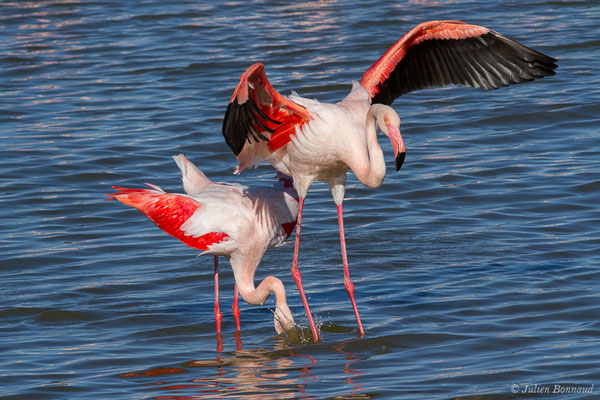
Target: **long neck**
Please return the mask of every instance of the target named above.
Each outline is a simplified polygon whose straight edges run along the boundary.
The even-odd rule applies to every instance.
[[[276,332],[280,334],[283,330],[287,331],[295,327],[293,315],[287,304],[285,289],[281,280],[273,276],[268,276],[261,282],[257,288],[254,287],[254,273],[258,264],[252,264],[250,268],[237,268],[241,264],[236,263],[235,256],[230,259],[237,287],[242,297],[247,303],[255,305],[263,305],[271,293],[275,294],[276,308],[274,314],[274,324]]]
[[[254,304],[263,304],[267,299],[272,292],[275,296],[276,305],[283,304],[287,304],[286,299],[286,295],[284,287],[281,281],[277,278],[273,276],[267,276],[259,285],[254,291],[251,296],[255,302],[248,302]]]
[[[284,287],[282,283],[278,278],[271,276],[266,277],[256,288],[254,284],[254,275],[261,257],[253,257],[248,254],[235,254],[230,257],[230,262],[234,273],[234,277],[240,293],[243,299],[250,304],[257,305],[263,305],[271,293],[275,293],[276,303],[286,303],[286,296]]]
[[[361,162],[356,167],[352,169],[355,174],[361,183],[370,188],[378,188],[383,182],[385,176],[386,168],[383,153],[377,139],[377,130],[376,119],[371,109],[367,114],[366,127],[366,142],[368,159]]]

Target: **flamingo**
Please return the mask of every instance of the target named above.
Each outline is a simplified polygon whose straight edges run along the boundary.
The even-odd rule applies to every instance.
[[[350,94],[339,103],[329,104],[301,97],[294,92],[288,97],[281,96],[269,83],[262,63],[254,64],[242,74],[225,113],[222,130],[225,140],[239,162],[235,174],[266,160],[279,171],[292,177],[299,196],[299,210],[292,267],[292,274],[301,296],[316,341],[317,334],[303,289],[298,263],[298,255],[304,199],[314,180],[328,183],[337,210],[345,287],[351,300],[361,337],[364,332],[354,297],[354,288],[349,274],[344,233],[342,204],[344,196],[347,170],[351,169],[360,182],[371,189],[382,185],[386,169],[382,152],[377,140],[377,127],[391,140],[398,172],[405,158],[405,146],[399,129],[400,119],[390,106],[396,97],[423,88],[452,84],[476,88],[491,89],[532,80],[555,74],[556,60],[510,39],[488,28],[457,21],[431,21],[418,24],[386,51],[363,75],[360,82],[354,82]]]
[[[181,154],[173,157],[181,171],[185,194],[175,194],[167,193],[157,186],[149,184],[150,189],[130,189],[113,186],[118,192],[107,195],[126,205],[132,206],[143,213],[162,230],[189,246],[214,256],[215,303],[214,312],[217,333],[220,334],[222,316],[219,305],[218,274],[218,256],[224,256],[230,261],[235,281],[234,303],[232,307],[237,330],[240,330],[238,299],[238,292],[247,303],[262,306],[271,293],[275,293],[276,305],[274,316],[274,326],[277,333],[288,332],[295,327],[294,318],[287,304],[285,289],[281,280],[273,276],[267,276],[256,289],[253,281],[255,272],[266,250],[281,244],[289,237],[295,227],[298,211],[298,200],[291,178],[278,173],[279,181],[273,188],[263,187],[251,188],[237,184],[215,183],[208,179],[195,165]]]

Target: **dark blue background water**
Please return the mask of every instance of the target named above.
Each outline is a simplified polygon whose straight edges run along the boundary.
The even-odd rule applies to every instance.
[[[284,1],[208,3],[191,1],[67,1],[2,2],[0,6],[0,132],[2,156],[0,160],[0,397],[9,399],[290,398],[364,399],[369,398],[578,398],[599,396],[600,166],[600,9],[596,1],[458,2],[413,1],[409,2],[320,1],[292,4]],[[323,343],[302,345],[273,335],[271,301],[261,307],[242,304],[242,335],[235,336],[231,309],[233,279],[225,263],[222,269],[223,340],[219,343],[214,333],[212,261],[164,234],[139,213],[116,202],[103,202],[112,185],[136,187],[147,181],[179,192],[180,178],[170,155],[185,152],[211,179],[256,185],[272,182],[273,170],[267,165],[238,177],[231,175],[236,162],[220,133],[222,116],[240,74],[255,61],[265,62],[270,80],[284,95],[292,91],[327,102],[342,99],[352,84],[393,43],[418,22],[435,19],[459,19],[487,26],[559,59],[557,76],[491,92],[452,87],[411,93],[395,101],[408,151],[404,167],[395,174],[390,144],[384,140],[389,175],[379,191],[366,189],[351,175],[344,204],[350,266],[367,337],[359,338],[343,281],[335,209],[325,185],[315,185],[306,202],[300,264],[311,307],[322,325]],[[307,322],[290,271],[292,242],[266,253],[256,279],[272,274],[285,281],[290,305],[301,325]],[[590,394],[525,394],[535,385],[582,385]]]

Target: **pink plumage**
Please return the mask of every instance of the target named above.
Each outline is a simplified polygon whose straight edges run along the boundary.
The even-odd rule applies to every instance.
[[[298,201],[296,192],[289,177],[280,176],[278,181],[271,187],[250,188],[242,185],[212,182],[182,154],[174,158],[181,171],[185,194],[167,193],[157,186],[149,185],[151,189],[129,189],[114,186],[117,192],[107,195],[142,212],[161,229],[188,246],[215,256],[215,283],[218,285],[218,270],[217,256],[224,256],[231,262],[237,289],[245,301],[251,304],[263,304],[271,293],[275,293],[276,303],[274,322],[277,332],[294,328],[294,320],[286,300],[285,290],[281,281],[273,276],[266,277],[256,289],[254,285],[255,272],[266,250],[284,242],[290,235],[296,223],[298,212]],[[218,286],[215,286],[215,318],[220,333],[221,314],[218,305]],[[234,315],[239,330],[239,312],[234,302]]]
[[[242,76],[232,96],[224,117],[222,131],[224,138],[239,162],[236,173],[266,160],[278,170],[293,177],[299,196],[299,211],[292,271],[306,310],[315,340],[317,334],[302,287],[300,274],[297,264],[303,202],[313,182],[317,180],[328,184],[337,207],[345,285],[351,300],[360,334],[364,335],[354,296],[354,287],[350,279],[346,257],[342,208],[347,171],[351,169],[360,182],[371,188],[378,188],[383,182],[386,168],[381,149],[377,140],[377,133],[379,129],[390,139],[398,171],[405,158],[405,146],[399,129],[400,119],[394,110],[388,107],[398,96],[423,88],[453,84],[476,88],[491,89],[532,80],[554,74],[556,60],[487,28],[458,21],[430,21],[418,24],[386,51],[364,74],[360,82],[354,82],[351,92],[344,100],[334,104],[322,103],[293,94],[287,97],[281,95],[270,85],[262,63],[251,65]]]
[[[188,246],[200,250],[208,250],[213,244],[228,240],[228,235],[222,232],[211,232],[198,236],[186,235],[181,226],[192,217],[195,212],[203,206],[200,203],[188,196],[168,193],[154,189],[130,189],[113,186],[113,188],[119,191],[110,195],[124,204],[134,207],[143,213],[161,229],[165,232],[178,239]]]

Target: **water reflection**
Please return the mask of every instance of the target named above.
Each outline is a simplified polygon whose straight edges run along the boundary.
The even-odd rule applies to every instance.
[[[356,378],[365,374],[353,364],[360,361],[360,357],[348,350],[345,342],[328,345],[319,344],[320,350],[310,347],[292,346],[289,339],[283,336],[277,337],[272,349],[261,347],[248,349],[244,349],[240,332],[235,332],[230,339],[236,344],[236,350],[231,352],[223,352],[223,336],[219,333],[215,338],[217,350],[214,358],[193,360],[178,366],[167,367],[163,366],[122,374],[120,378],[127,378],[141,383],[157,392],[148,397],[152,399],[209,399],[225,397],[233,397],[243,399],[282,399],[312,397],[308,392],[324,385],[326,377],[320,377],[319,370],[327,371],[327,375],[341,377],[347,390],[341,395],[346,399],[370,398]],[[337,360],[333,363],[314,354],[333,354]]]
[[[361,386],[361,384],[355,381],[355,378],[364,374],[365,373],[355,368],[351,368],[351,365],[359,361],[358,357],[351,352],[345,350],[346,344],[345,342],[332,346],[335,350],[345,355],[345,359],[348,361],[344,365],[344,373],[349,376],[345,377],[345,382],[354,389],[352,393],[356,393],[365,390]]]

